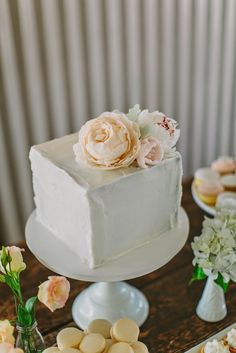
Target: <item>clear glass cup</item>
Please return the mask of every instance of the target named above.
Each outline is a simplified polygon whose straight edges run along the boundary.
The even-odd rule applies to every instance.
[[[43,338],[37,327],[37,323],[36,321],[30,326],[22,326],[18,324],[17,323],[16,328],[18,333],[16,341],[16,346],[17,348],[21,348],[24,352],[25,353],[41,353],[46,347],[45,348],[45,343]]]

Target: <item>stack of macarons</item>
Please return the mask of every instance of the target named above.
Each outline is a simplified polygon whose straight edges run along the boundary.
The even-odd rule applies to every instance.
[[[217,208],[220,209],[224,208],[228,209],[232,209],[236,210],[236,192],[224,192],[219,195],[218,194],[216,205]]]
[[[223,186],[225,191],[232,192],[236,192],[236,174],[231,174],[223,176],[222,176],[220,180]]]
[[[146,345],[138,340],[139,334],[139,328],[135,322],[127,318],[122,318],[114,323],[113,326],[109,321],[102,319],[98,319],[91,322],[86,330],[82,331],[74,327],[63,328],[58,334],[56,339],[57,343],[57,346],[50,347],[44,350],[43,353],[117,353],[149,353]]]
[[[199,353],[210,353],[214,352],[227,353],[236,353],[236,329],[233,328],[228,332],[226,336],[219,340],[215,339],[211,340],[213,341],[209,341],[203,346],[202,346]]]
[[[236,162],[235,158],[224,156],[222,157],[220,157],[216,160],[212,162],[211,166],[212,170],[217,172],[221,175],[234,174],[236,170]]]
[[[198,196],[203,202],[209,205],[215,205],[218,194],[219,194],[224,191],[224,189],[220,181],[220,174],[210,168],[205,167],[207,168],[201,168],[196,171],[194,175],[194,180]]]
[[[220,179],[221,183],[223,186],[225,191],[229,191],[236,192],[236,160],[235,158],[225,157],[221,157],[214,161],[211,166],[212,170],[219,173],[221,177]]]
[[[209,205],[214,206],[216,203],[218,195],[224,192],[236,192],[236,159],[229,157],[220,157],[212,163],[211,167],[203,168],[197,170],[194,175],[194,180],[198,197],[205,203]]]

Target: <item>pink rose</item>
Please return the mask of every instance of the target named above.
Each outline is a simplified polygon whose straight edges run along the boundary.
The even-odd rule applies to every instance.
[[[147,168],[149,164],[149,166],[158,164],[163,158],[164,153],[163,148],[159,141],[155,138],[150,136],[145,138],[141,140],[141,147],[137,157],[137,162],[140,168]]]
[[[38,297],[39,301],[49,308],[52,312],[57,309],[64,307],[65,304],[69,296],[70,287],[70,283],[69,282],[65,277],[57,276],[50,276],[48,280],[43,283],[39,286]]]
[[[3,343],[8,343],[13,345],[15,341],[13,334],[14,330],[14,328],[10,323],[8,320],[2,320],[4,321],[0,321],[0,343],[5,342]]]
[[[14,346],[12,344],[8,343],[1,343],[0,346],[0,353],[24,353],[23,350],[18,348],[14,348]]]

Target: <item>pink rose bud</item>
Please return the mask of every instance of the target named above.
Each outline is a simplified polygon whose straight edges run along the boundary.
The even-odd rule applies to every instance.
[[[26,265],[23,260],[22,252],[24,252],[24,249],[20,249],[19,247],[13,246],[7,246],[6,249],[11,258],[11,260],[10,264],[7,265],[7,270],[9,271],[20,272],[26,269]],[[5,271],[0,261],[0,271],[4,273],[5,273]]]
[[[47,281],[43,282],[39,287],[38,296],[39,301],[49,308],[52,312],[57,309],[62,308],[63,308],[69,296],[70,287],[70,283],[69,282],[65,277],[57,276],[50,276]]]
[[[141,147],[137,157],[137,162],[140,168],[146,168],[149,166],[158,164],[163,158],[164,152],[161,143],[155,138],[151,136],[141,140]]]

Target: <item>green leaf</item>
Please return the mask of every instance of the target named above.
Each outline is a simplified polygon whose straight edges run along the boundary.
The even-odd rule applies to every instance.
[[[23,305],[19,304],[18,307],[17,318],[19,323],[23,326],[28,326],[32,325],[34,321],[34,317],[29,313]]]
[[[202,268],[197,265],[194,268],[192,275],[192,277],[189,283],[190,286],[194,281],[196,281],[203,280],[207,278],[207,276],[204,272]]]
[[[0,275],[0,282],[5,283],[5,276],[4,275]]]
[[[226,293],[228,289],[229,283],[230,282],[225,282],[223,277],[219,272],[217,279],[216,277],[215,283],[217,284],[223,289],[224,293]]]
[[[34,313],[35,304],[37,300],[37,296],[36,296],[29,298],[26,302],[25,307],[26,311],[31,314],[33,315]]]
[[[5,282],[13,291],[18,292],[19,286],[18,284],[11,275],[6,274],[4,277],[5,277]]]

